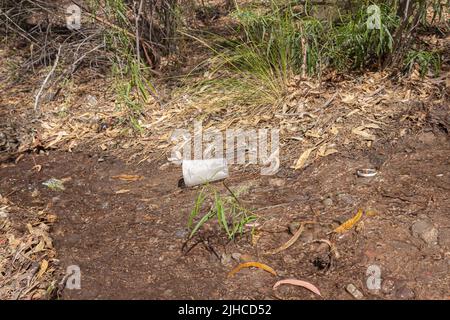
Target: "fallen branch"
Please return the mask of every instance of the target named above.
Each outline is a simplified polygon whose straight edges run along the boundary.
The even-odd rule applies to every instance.
[[[35,102],[34,107],[35,112],[38,112],[39,102],[39,100],[43,90],[51,76],[54,72],[56,68],[59,61],[60,54],[61,50],[61,45],[60,45],[52,68],[44,80],[35,98]]]

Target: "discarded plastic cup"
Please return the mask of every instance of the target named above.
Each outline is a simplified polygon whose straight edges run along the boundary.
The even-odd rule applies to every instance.
[[[223,158],[216,159],[194,160],[183,160],[182,164],[183,178],[186,186],[190,187],[227,178],[228,176],[228,171],[227,160]]]

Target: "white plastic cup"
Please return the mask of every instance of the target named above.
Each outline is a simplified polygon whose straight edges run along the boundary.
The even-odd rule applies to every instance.
[[[182,166],[183,176],[185,185],[189,187],[207,183],[224,179],[228,177],[228,171],[227,160],[223,158],[219,158],[217,159],[193,160],[182,160]]]

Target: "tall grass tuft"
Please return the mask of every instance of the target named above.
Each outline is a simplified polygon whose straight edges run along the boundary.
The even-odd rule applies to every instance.
[[[380,4],[381,14],[381,29],[369,29],[366,22],[368,18],[367,5],[361,2],[358,8],[346,13],[341,13],[336,20],[322,20],[303,12],[299,12],[289,3],[280,4],[276,1],[270,0],[269,8],[242,8],[238,5],[232,15],[237,24],[235,28],[235,36],[230,38],[216,37],[214,41],[200,40],[211,48],[215,56],[211,65],[212,79],[208,80],[208,85],[219,92],[226,91],[230,97],[236,96],[244,97],[249,105],[274,104],[282,100],[295,76],[308,77],[320,76],[322,72],[328,68],[333,68],[342,71],[364,68],[375,65],[380,66],[383,58],[391,52],[393,47],[392,31],[398,26],[399,20],[393,7]],[[228,103],[237,103],[230,98]]]

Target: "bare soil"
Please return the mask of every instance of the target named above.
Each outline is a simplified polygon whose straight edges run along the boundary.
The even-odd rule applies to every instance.
[[[213,222],[187,243],[186,222],[199,188],[178,188],[181,168],[161,160],[157,163],[126,164],[113,156],[82,152],[73,153],[54,151],[38,154],[26,154],[17,164],[4,162],[0,171],[0,191],[12,201],[25,208],[46,210],[56,215],[57,219],[51,231],[58,260],[58,273],[61,280],[68,265],[79,265],[82,273],[81,290],[63,290],[60,296],[65,299],[321,299],[303,288],[284,286],[273,292],[272,287],[278,279],[295,278],[309,281],[319,288],[324,299],[352,299],[344,287],[353,283],[364,295],[364,299],[450,299],[450,199],[450,148],[448,131],[431,125],[415,135],[373,147],[370,151],[351,151],[338,153],[318,160],[302,171],[282,168],[275,177],[261,177],[257,168],[235,169],[226,183],[233,190],[245,188],[240,200],[258,215],[260,224],[252,240],[250,231],[230,243]],[[278,247],[290,238],[289,228],[299,228],[295,223],[312,221],[295,245],[277,254],[265,254],[268,250]],[[244,261],[260,261],[276,269],[278,277],[257,269],[243,269],[230,279],[227,273],[238,263]],[[341,235],[329,233],[338,225],[355,215],[360,207],[369,213],[351,230]],[[383,280],[381,290],[368,290],[366,270],[372,265],[379,266]],[[430,223],[438,233],[436,244],[411,229],[417,221]],[[65,179],[65,191],[52,191],[41,183],[50,178]],[[378,167],[378,174],[372,178],[362,178],[355,175],[357,168]],[[128,182],[112,178],[121,174],[141,175],[144,179]],[[327,239],[335,246],[338,256],[330,252],[328,246],[312,240]],[[226,195],[226,189],[219,183],[215,184]],[[38,173],[35,165],[43,166]]]

